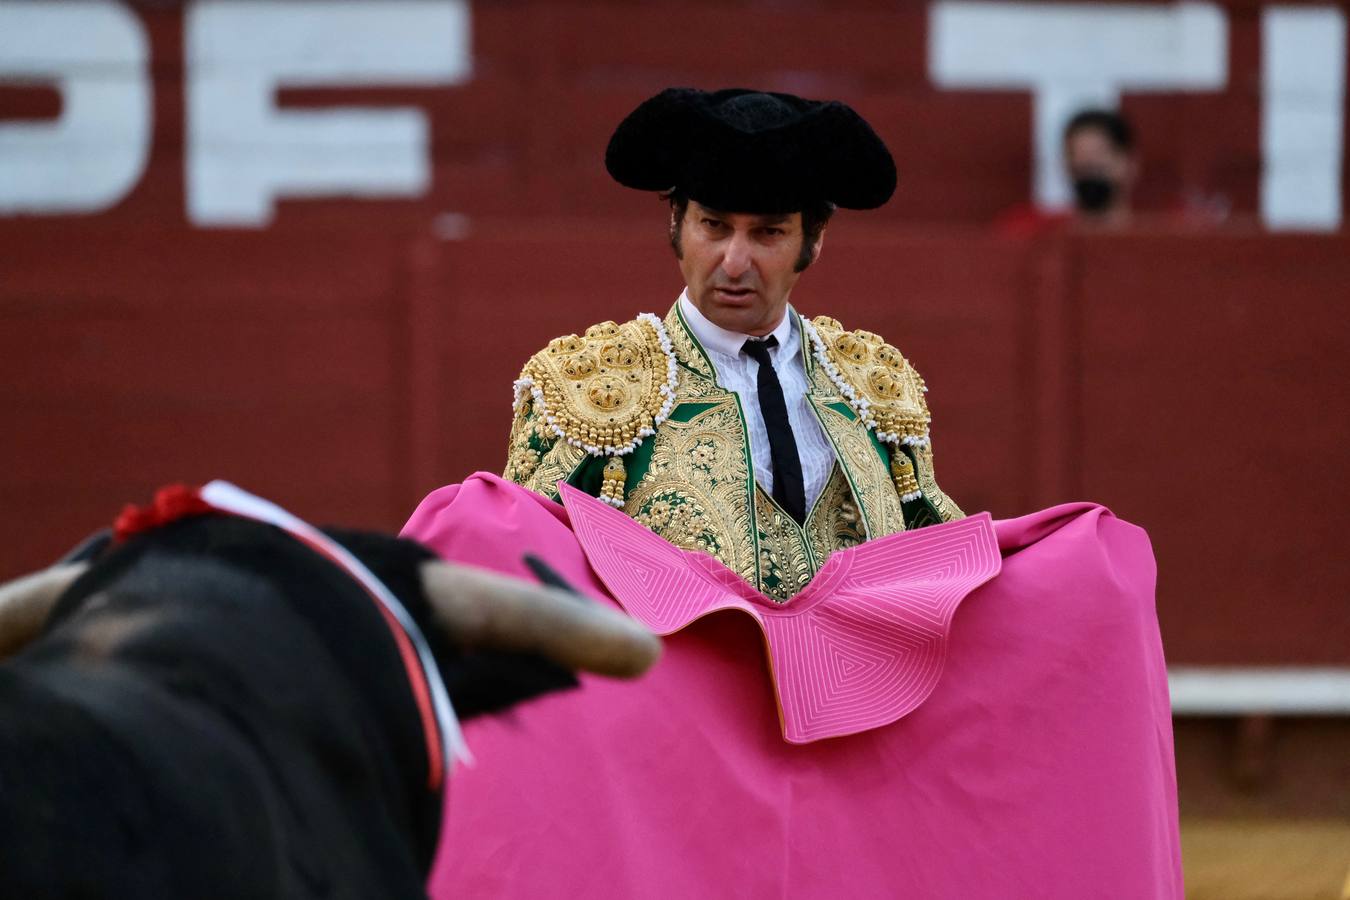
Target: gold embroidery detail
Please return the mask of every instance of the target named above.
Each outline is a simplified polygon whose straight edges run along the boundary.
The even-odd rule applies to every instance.
[[[685,422],[667,419],[652,439],[652,457],[645,473],[629,493],[624,507],[630,516],[678,547],[708,553],[754,585],[757,569],[747,487],[750,478],[745,449],[746,436],[734,397],[722,392],[721,401]],[[685,401],[684,388],[705,380],[682,373],[676,401]]]
[[[877,360],[885,366],[898,371],[903,371],[907,364],[903,357],[897,349],[888,344],[884,344],[882,347],[878,348],[874,355]]]
[[[893,486],[887,466],[866,431],[855,425],[848,430],[836,429],[835,438],[844,461],[860,506],[867,535],[874,538],[904,530],[904,516],[899,497]]]
[[[557,440],[555,436],[545,431],[533,408],[532,402],[526,401],[519,408],[513,422],[508,451],[508,461],[502,477],[550,498],[557,496],[556,483],[567,479],[586,456],[583,450]]]
[[[586,329],[585,334],[586,338],[605,338],[613,336],[620,333],[620,326],[612,320],[607,321],[593,325]]]
[[[779,602],[785,602],[804,589],[833,552],[859,544],[867,539],[860,510],[841,466],[836,462],[825,487],[810,514],[803,529],[799,529],[769,498],[758,485],[755,492],[756,520],[759,534],[760,588],[765,594]]]
[[[715,375],[699,347],[695,344],[679,315],[677,302],[667,314],[664,324],[676,357],[683,367],[679,374],[680,380],[676,395],[680,401],[713,394],[726,397],[726,393],[715,384]],[[691,378],[690,371],[700,377]]]
[[[603,412],[612,412],[626,405],[628,395],[622,383],[618,379],[602,376],[588,381],[587,399],[591,406]],[[606,428],[605,438],[609,437],[609,428]],[[614,417],[610,417],[607,421],[612,423]]]
[[[818,565],[823,566],[833,552],[858,545],[867,539],[858,505],[840,466],[837,462],[813,513],[807,523],[808,536]]]
[[[913,463],[903,451],[898,448],[892,452],[891,465],[891,474],[902,501],[917,499],[920,495],[920,487],[916,477]]]
[[[557,486],[558,482],[567,480],[583,461],[586,457],[585,451],[558,440],[549,452],[542,456],[541,462],[534,475],[525,486],[548,497],[554,498],[558,495]]]
[[[934,508],[943,522],[947,522],[964,518],[966,514],[941,489],[935,480],[931,442],[913,448],[917,467],[916,477],[924,496]]]
[[[599,367],[599,363],[594,355],[586,352],[580,352],[566,358],[561,365],[561,371],[571,380],[583,380],[595,373]]]
[[[598,456],[629,452],[664,418],[672,402],[669,395],[673,364],[663,343],[660,320],[647,315],[621,325],[611,321],[589,327],[583,336],[567,335],[556,339],[527,362],[517,383],[518,397],[523,391],[533,395],[538,411],[553,434]]]
[[[867,343],[861,336],[845,332],[833,340],[833,349],[837,351],[837,356],[841,356],[853,363],[858,364],[865,363],[871,356],[871,350]]]
[[[856,495],[864,535],[876,537],[904,530],[903,510],[885,462],[861,422],[828,405],[841,402],[840,397],[816,397],[814,403],[820,421],[832,443],[845,470],[844,474]],[[817,376],[818,388],[822,394],[827,388],[819,381],[829,382],[822,371]]]
[[[514,449],[505,475],[509,480],[524,481],[529,479],[538,467],[541,457],[537,451],[529,447],[519,447]]]
[[[622,455],[608,458],[603,470],[601,492],[601,498],[605,500],[611,505],[622,508],[624,504],[624,495],[626,475],[626,471]]]
[[[864,418],[872,417],[879,440],[894,443],[911,443],[926,440],[930,418],[925,399],[923,378],[905,360],[900,351],[872,332],[862,331],[845,332],[836,320],[826,317],[818,317],[812,321],[819,334],[827,356],[843,380],[855,393],[851,403]]]
[[[600,351],[600,360],[603,364],[611,369],[625,370],[634,368],[640,361],[639,350],[629,342],[621,340],[603,346]]]
[[[886,399],[899,399],[903,396],[905,384],[899,373],[892,369],[885,366],[875,366],[868,373],[868,384],[874,394]]]
[[[785,602],[805,588],[818,568],[809,551],[802,531],[793,520],[779,509],[757,483],[754,491],[755,519],[759,540],[759,590],[778,602]]]

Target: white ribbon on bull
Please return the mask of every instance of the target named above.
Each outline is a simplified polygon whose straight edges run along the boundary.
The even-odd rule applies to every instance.
[[[226,481],[215,480],[203,486],[199,494],[207,504],[220,511],[270,524],[296,537],[341,567],[392,615],[408,636],[415,650],[431,696],[442,752],[440,763],[447,779],[452,771],[454,760],[472,766],[473,758],[429,645],[417,623],[398,599],[363,563],[340,544],[313,526],[273,503],[249,493]]]
[[[438,560],[422,564],[421,579],[437,627],[466,649],[486,649],[543,656],[570,670],[620,678],[636,678],[655,664],[661,653],[660,640],[628,615],[601,602],[576,602],[575,591],[546,577],[543,585],[529,583],[501,574]],[[379,606],[393,633],[413,687],[428,744],[429,780],[440,786],[456,760],[468,763],[472,760],[439,670],[421,630],[399,600],[351,553],[323,533],[279,507],[223,481],[214,481],[196,493],[207,507],[277,526],[349,573]],[[88,561],[62,563],[0,585],[0,663],[37,640],[56,601],[90,565]]]

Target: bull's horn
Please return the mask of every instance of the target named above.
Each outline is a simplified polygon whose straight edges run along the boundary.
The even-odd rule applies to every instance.
[[[434,561],[422,566],[422,582],[439,624],[451,640],[463,646],[540,654],[572,670],[583,670],[616,677],[634,677],[646,671],[660,656],[660,641],[638,623],[618,611],[556,589],[538,586],[478,569]]]
[[[37,637],[57,600],[64,592],[88,567],[88,563],[82,562],[55,566],[0,585],[0,659],[13,655]]]

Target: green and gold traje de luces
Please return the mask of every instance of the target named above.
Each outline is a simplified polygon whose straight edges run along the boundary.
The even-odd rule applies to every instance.
[[[558,481],[565,481],[622,510],[678,547],[709,553],[766,594],[784,602],[803,588],[832,552],[871,538],[962,517],[963,513],[939,488],[934,477],[924,381],[898,350],[870,331],[846,331],[834,318],[799,319],[810,403],[835,451],[836,462],[822,494],[800,526],[756,483],[743,412],[736,394],[719,387],[712,364],[675,305],[663,320],[649,313],[622,324],[606,322],[555,340],[528,361],[515,385],[515,415],[504,477],[556,500]]]

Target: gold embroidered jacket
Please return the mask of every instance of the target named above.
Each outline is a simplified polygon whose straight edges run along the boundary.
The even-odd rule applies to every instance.
[[[718,386],[713,366],[682,317],[677,303],[663,320],[649,313],[621,325],[609,321],[555,340],[529,360],[515,386],[515,416],[504,477],[556,500],[558,481],[565,481],[619,508],[679,547],[707,552],[768,595],[784,601],[803,589],[831,552],[889,533],[963,517],[961,510],[942,493],[934,478],[923,380],[896,349],[871,332],[845,330],[834,318],[799,319],[809,402],[835,450],[836,462],[827,485],[800,526],[755,481],[745,422],[737,395]]]

